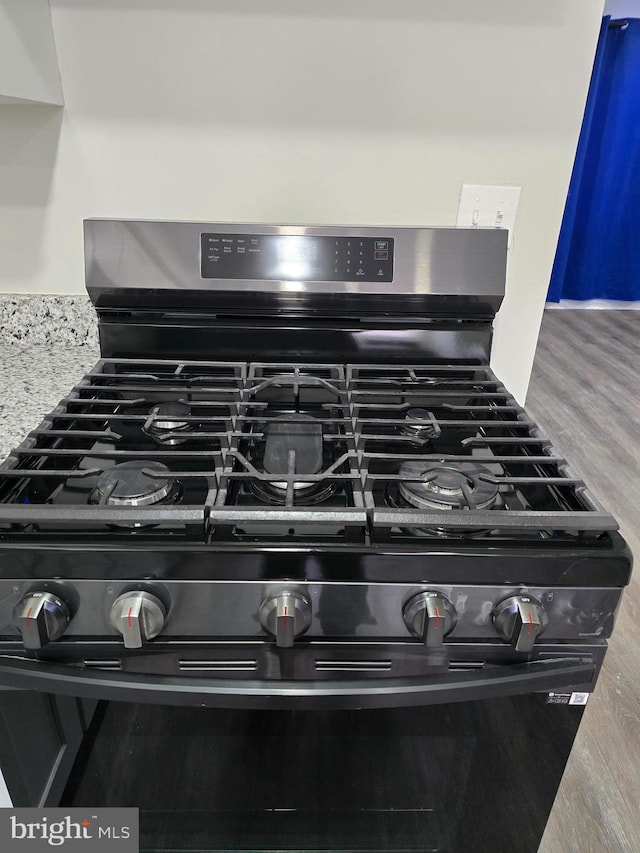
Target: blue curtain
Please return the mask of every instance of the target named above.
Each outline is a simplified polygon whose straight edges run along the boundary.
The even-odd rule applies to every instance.
[[[606,16],[602,24],[595,62],[548,294],[548,301],[602,299],[633,301],[640,300],[640,19],[613,22]]]

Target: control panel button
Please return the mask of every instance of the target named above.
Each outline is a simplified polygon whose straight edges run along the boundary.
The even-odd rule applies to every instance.
[[[71,619],[71,613],[67,604],[56,594],[45,591],[35,591],[25,596],[14,608],[14,623],[20,632],[26,649],[39,649],[60,637],[64,632]]]
[[[436,648],[442,645],[445,637],[454,629],[457,622],[457,613],[451,601],[438,591],[427,590],[417,594],[407,601],[403,609],[403,616],[405,624],[410,632],[424,643],[427,648]]]
[[[110,614],[110,621],[113,628],[122,635],[125,647],[130,649],[142,647],[144,641],[152,639],[162,631],[166,620],[166,609],[162,601],[156,596],[146,591],[139,591],[135,590],[121,594],[113,603]]]
[[[374,259],[379,260],[387,260],[388,258],[388,251],[375,251],[374,254]]]
[[[292,590],[284,590],[266,599],[261,606],[259,618],[262,626],[265,631],[276,639],[277,647],[286,648],[293,646],[295,639],[305,633],[311,625],[312,611],[310,602],[303,594]]]
[[[525,652],[531,652],[537,637],[542,634],[548,622],[548,617],[540,601],[526,593],[507,597],[494,608],[493,619],[496,630],[501,637],[512,645],[516,651]]]

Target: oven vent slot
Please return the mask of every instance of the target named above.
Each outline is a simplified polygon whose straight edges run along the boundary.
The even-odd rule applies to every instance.
[[[84,659],[83,662],[84,666],[91,669],[96,669],[118,671],[122,670],[122,661],[118,659]]]
[[[457,671],[478,670],[484,667],[485,662],[481,660],[451,660],[449,663],[449,671]]]
[[[257,670],[257,659],[228,660],[180,659],[178,663],[180,671],[187,672],[251,672]]]
[[[390,671],[392,666],[392,660],[324,660],[316,659],[315,664],[316,671],[329,672],[367,672]]]

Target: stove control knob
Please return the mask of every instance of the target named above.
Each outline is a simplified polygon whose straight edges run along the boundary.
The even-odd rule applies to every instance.
[[[282,591],[269,597],[262,603],[259,616],[262,627],[269,634],[275,637],[277,646],[283,648],[292,647],[295,639],[305,633],[310,626],[312,618],[312,611],[311,606],[307,598],[297,591]]]
[[[110,614],[110,620],[112,627],[122,635],[125,647],[130,649],[141,648],[144,641],[152,639],[158,635],[164,626],[166,617],[166,608],[158,597],[146,591],[130,591],[120,595],[113,603]]]
[[[48,643],[56,640],[63,634],[71,619],[71,615],[68,605],[54,593],[43,591],[38,591],[27,594],[14,608],[14,623],[21,633],[25,649],[40,649]]]
[[[457,622],[457,614],[454,606],[449,599],[439,592],[431,590],[427,590],[417,594],[407,601],[403,610],[404,621],[410,633],[422,641],[427,648],[437,648],[443,644],[444,637],[453,630]]]
[[[497,604],[493,613],[493,620],[497,633],[506,641],[512,644],[516,651],[525,652],[531,652],[538,636],[542,634],[548,622],[548,618],[540,601],[527,594],[521,594],[508,597]]]

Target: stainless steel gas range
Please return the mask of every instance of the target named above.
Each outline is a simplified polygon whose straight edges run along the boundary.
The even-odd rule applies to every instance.
[[[89,220],[85,222],[86,282],[99,319],[102,359],[0,467],[0,761],[15,805],[138,806],[143,850],[536,851],[588,697],[594,689],[632,560],[614,521],[489,369],[493,319],[504,294],[507,236],[502,230],[354,228]]]

